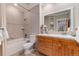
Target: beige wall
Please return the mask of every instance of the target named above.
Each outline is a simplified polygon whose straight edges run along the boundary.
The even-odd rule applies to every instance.
[[[23,21],[24,17],[22,12],[16,7],[9,4],[9,6],[7,3],[7,9],[6,7],[7,11],[7,16],[6,14],[7,18],[7,27],[10,38],[10,39],[14,39],[18,38],[23,37],[23,33],[22,29],[23,25]]]
[[[31,13],[32,17],[32,34],[38,34],[39,32],[39,19],[40,21],[39,12],[39,5],[37,6],[31,10],[32,15]]]
[[[73,7],[74,9],[74,22],[75,20],[74,24],[75,22],[75,27],[79,26],[78,21],[79,23],[78,18],[79,20],[79,4],[73,3],[49,3],[47,4],[43,4],[42,8],[41,6],[42,12],[41,13],[43,16],[46,15],[59,11],[63,9],[69,8]],[[42,24],[44,24],[44,18],[42,18],[40,19]]]

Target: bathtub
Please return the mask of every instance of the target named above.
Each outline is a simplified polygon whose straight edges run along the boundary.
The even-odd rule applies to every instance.
[[[23,50],[23,46],[25,43],[26,39],[22,38],[18,38],[20,39],[15,39],[8,41],[7,40],[6,47],[6,56],[9,56],[14,54],[22,50]]]

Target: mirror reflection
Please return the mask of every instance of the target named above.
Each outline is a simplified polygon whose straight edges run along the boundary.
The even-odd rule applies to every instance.
[[[66,10],[66,11],[59,12],[51,14],[44,16],[44,24],[47,28],[48,29],[48,33],[59,32],[65,33],[70,30],[70,10]]]

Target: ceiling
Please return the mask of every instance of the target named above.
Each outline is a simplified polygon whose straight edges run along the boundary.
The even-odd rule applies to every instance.
[[[30,10],[38,4],[36,3],[22,3],[18,4],[18,5],[28,10]]]
[[[22,12],[25,13],[30,12],[31,9],[38,5],[38,3],[10,3],[6,4],[9,6],[13,6],[17,8]]]
[[[33,8],[39,4],[35,3],[19,3],[17,7],[24,13],[30,12],[32,9]]]

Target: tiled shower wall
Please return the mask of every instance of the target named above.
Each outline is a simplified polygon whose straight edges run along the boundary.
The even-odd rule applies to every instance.
[[[31,34],[38,34],[39,32],[39,4],[31,9],[30,12],[22,13],[23,12],[16,7],[10,4],[7,4],[7,27],[10,38],[11,39],[23,38],[26,33],[28,38]],[[24,31],[21,29],[24,28]],[[25,18],[25,22],[24,20]]]
[[[23,21],[24,17],[22,12],[16,7],[9,4],[9,6],[7,3],[7,9],[6,7],[7,11],[7,27],[10,39],[22,38],[23,36],[23,29],[22,31],[23,25]]]
[[[29,35],[34,34],[34,35],[39,33],[39,18],[40,20],[39,15],[39,3],[37,6],[33,7],[30,11],[30,12],[24,14],[24,16],[26,19],[24,27],[25,29],[25,34],[26,32],[29,38]]]
[[[31,26],[32,21],[31,16],[31,12],[28,12],[24,14],[25,21],[24,22],[24,26],[25,32],[23,33],[27,34],[28,39],[30,34],[31,34],[32,30],[32,24]]]

